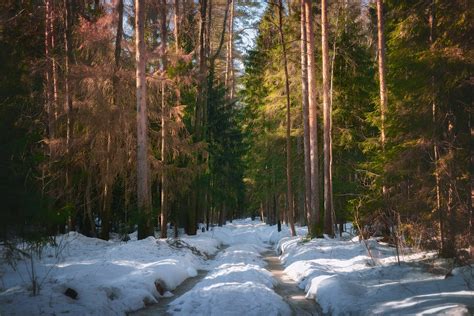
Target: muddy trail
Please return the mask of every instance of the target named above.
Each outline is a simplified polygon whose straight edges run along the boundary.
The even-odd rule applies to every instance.
[[[314,299],[306,299],[304,290],[300,289],[297,283],[288,277],[284,272],[284,267],[281,263],[278,257],[272,249],[263,254],[265,260],[268,264],[265,268],[270,271],[278,283],[274,288],[274,291],[284,299],[290,307],[294,316],[323,315],[321,308]]]

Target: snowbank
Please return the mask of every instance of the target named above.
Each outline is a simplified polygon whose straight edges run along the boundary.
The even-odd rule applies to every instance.
[[[436,275],[428,273],[425,267],[417,263],[424,257],[434,256],[433,254],[423,253],[405,255],[400,266],[396,263],[395,249],[380,245],[374,239],[368,242],[374,260],[368,256],[365,245],[355,240],[347,240],[315,239],[305,242],[299,237],[282,238],[277,246],[282,254],[280,258],[286,267],[285,273],[299,284],[300,288],[304,289],[308,298],[314,298],[320,305],[325,313],[330,313],[334,315],[345,314],[410,314],[429,313],[468,314],[474,310],[474,266],[455,269],[452,276],[445,279],[444,275]]]
[[[186,247],[179,248],[163,240],[151,237],[138,241],[134,237],[130,242],[108,241],[86,237],[77,233],[70,233],[58,238],[63,248],[57,257],[58,248],[46,246],[41,260],[35,261],[34,265],[41,285],[41,293],[33,298],[29,289],[31,282],[27,274],[31,267],[29,261],[18,261],[15,271],[3,261],[0,266],[0,315],[22,315],[59,314],[63,313],[87,315],[119,315],[129,311],[140,309],[146,304],[156,302],[160,296],[155,285],[156,280],[166,291],[172,291],[186,279],[198,275],[196,270],[205,268],[204,257]],[[211,255],[216,253],[219,242],[206,236],[185,237],[183,240],[187,246],[191,245],[204,254]],[[77,292],[76,300],[64,294],[69,287]]]

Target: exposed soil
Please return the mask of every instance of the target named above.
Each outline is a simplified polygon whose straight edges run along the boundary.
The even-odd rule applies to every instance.
[[[279,295],[287,302],[295,316],[310,315],[323,315],[321,308],[314,299],[306,299],[304,291],[298,287],[298,284],[287,276],[284,272],[284,268],[275,252],[272,250],[264,253],[264,258],[268,264],[265,268],[273,274],[278,283],[274,288],[274,291]]]

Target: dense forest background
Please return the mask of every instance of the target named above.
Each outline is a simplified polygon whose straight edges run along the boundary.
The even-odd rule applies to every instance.
[[[334,236],[346,221],[354,221],[362,234],[384,234],[392,243],[439,250],[443,256],[465,256],[465,249],[474,246],[472,114],[474,21],[472,5],[466,0],[377,1],[343,0],[331,1],[149,0],[5,0],[0,2],[0,237],[4,240],[19,236],[34,238],[71,230],[108,240],[110,232],[128,233],[138,225],[140,239],[154,233],[155,226],[161,237],[167,237],[167,223],[193,236],[201,222],[205,228],[244,216],[262,216],[268,223],[309,224],[311,238],[326,233]]]

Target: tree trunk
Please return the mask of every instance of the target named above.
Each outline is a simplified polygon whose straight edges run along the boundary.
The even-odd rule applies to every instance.
[[[112,141],[112,121],[115,112],[118,108],[118,95],[119,85],[117,72],[119,70],[121,54],[121,45],[123,29],[122,27],[123,21],[123,0],[119,0],[116,7],[117,19],[117,29],[115,43],[115,49],[114,53],[115,61],[113,73],[112,77],[113,95],[111,110],[107,119],[105,166],[105,173],[103,176],[102,203],[102,220],[101,239],[107,240],[109,239],[111,215],[112,194],[111,190],[112,190],[114,180],[110,168]]]
[[[292,200],[293,200],[292,183],[292,172],[291,149],[291,115],[290,92],[289,76],[288,71],[287,53],[285,40],[283,30],[283,5],[282,0],[279,0],[279,28],[280,42],[282,46],[282,54],[284,66],[285,82],[286,106],[287,113],[286,136],[286,155],[287,161],[286,165],[287,169],[287,196],[288,214],[287,214],[290,227],[290,232],[291,236],[296,236],[296,233],[294,225],[294,212]]]
[[[161,214],[160,218],[161,226],[161,238],[167,238],[167,229],[169,206],[167,170],[168,160],[168,119],[169,121],[168,109],[166,103],[166,85],[165,80],[167,68],[167,23],[166,18],[167,14],[166,5],[166,0],[161,0],[160,12],[161,14],[161,55],[163,76],[161,86],[161,105],[162,109],[161,114],[161,134],[162,138],[161,147],[162,164],[161,191]]]
[[[470,198],[468,206],[469,213],[469,238],[470,252],[471,260],[474,260],[474,178],[473,174],[474,166],[474,146],[471,145],[469,150],[470,158],[469,167],[470,165],[470,180],[469,178],[470,186],[469,184],[470,193],[468,193]],[[469,122],[468,120],[469,127],[469,131],[472,139],[474,139],[474,126],[472,122],[472,113],[469,113]]]
[[[52,23],[51,24],[52,15],[51,0],[45,0],[45,56],[46,60],[45,79],[45,109],[47,114],[48,120],[48,129],[47,134],[50,141],[49,146],[49,154],[51,160],[52,152],[52,142],[51,142],[54,137],[53,119],[53,103],[52,98],[53,94],[52,81],[52,58],[51,54],[52,50],[51,45],[51,39],[53,30],[51,29]]]
[[[202,137],[202,133],[203,115],[204,109],[207,105],[207,65],[206,42],[206,37],[207,4],[207,0],[200,0],[200,13],[199,36],[199,52],[198,56],[199,64],[199,77],[197,99],[195,111],[194,123],[195,131],[195,136],[196,140],[200,141]]]
[[[138,239],[142,239],[153,235],[153,229],[151,225],[151,202],[149,172],[148,149],[148,118],[146,96],[146,57],[144,36],[145,26],[145,0],[136,0],[135,5],[135,27],[136,37],[135,41],[136,47],[136,89],[137,111],[137,200],[138,208],[141,213],[140,222],[138,232]]]
[[[324,216],[325,222],[324,229],[325,233],[331,236],[334,236],[334,223],[335,221],[333,213],[332,175],[332,112],[329,92],[330,74],[328,38],[327,0],[321,0],[321,7],[322,52],[323,88],[323,114],[324,136]]]
[[[85,213],[84,226],[86,226],[87,235],[91,237],[96,237],[96,230],[95,223],[92,212],[92,201],[91,197],[92,177],[89,171],[87,177],[87,181],[85,193]]]
[[[176,51],[178,54],[180,47],[180,40],[179,38],[180,34],[180,30],[181,18],[179,4],[179,0],[174,0],[174,29],[175,47]]]
[[[312,180],[311,169],[310,142],[309,115],[308,102],[308,81],[307,44],[306,23],[305,4],[305,0],[301,0],[301,13],[300,17],[301,35],[301,67],[302,89],[303,125],[304,129],[303,141],[304,145],[304,181],[305,186],[304,207],[308,229],[308,234],[313,237],[316,235],[311,229],[313,227],[312,211],[311,178]]]
[[[227,89],[229,99],[233,99],[235,94],[234,71],[234,67],[233,58],[234,60],[233,51],[233,45],[234,37],[233,39],[234,25],[234,18],[235,2],[234,0],[230,0],[231,3],[230,6],[229,29],[228,27],[229,36],[227,44],[226,64],[225,77],[225,86]]]
[[[72,99],[70,95],[70,61],[71,51],[70,47],[71,43],[71,10],[69,0],[64,0],[64,51],[65,55],[64,66],[64,104],[66,116],[66,156],[68,160],[71,149],[72,125]],[[71,192],[70,183],[70,166],[68,161],[65,170],[65,187],[68,204],[71,203],[70,190]],[[70,214],[68,216],[68,230],[72,230],[72,218]]]
[[[386,118],[387,106],[387,95],[386,82],[385,59],[385,48],[384,29],[383,6],[383,0],[376,0],[377,12],[377,26],[378,42],[377,49],[378,61],[379,83],[380,96],[381,126],[381,139],[382,147],[384,148],[386,140],[385,122]]]
[[[436,203],[435,208],[439,223],[440,247],[441,251],[445,253],[445,239],[444,218],[444,214],[441,205],[441,197],[439,163],[439,151],[438,144],[439,140],[438,135],[438,113],[435,88],[436,83],[435,81],[434,68],[431,78],[432,116],[433,134],[433,152],[435,185]],[[430,50],[434,51],[435,31],[434,27],[435,25],[435,1],[431,0],[430,6],[429,21],[430,34],[429,37]]]
[[[315,44],[313,24],[313,18],[311,0],[305,0],[306,30],[306,38],[308,83],[308,103],[310,146],[311,172],[311,203],[312,221],[308,231],[311,237],[314,237],[318,235],[318,228],[320,220],[320,212],[319,207],[320,203],[319,194],[319,174],[318,151],[317,126],[317,109],[316,86],[316,74],[315,51]]]

